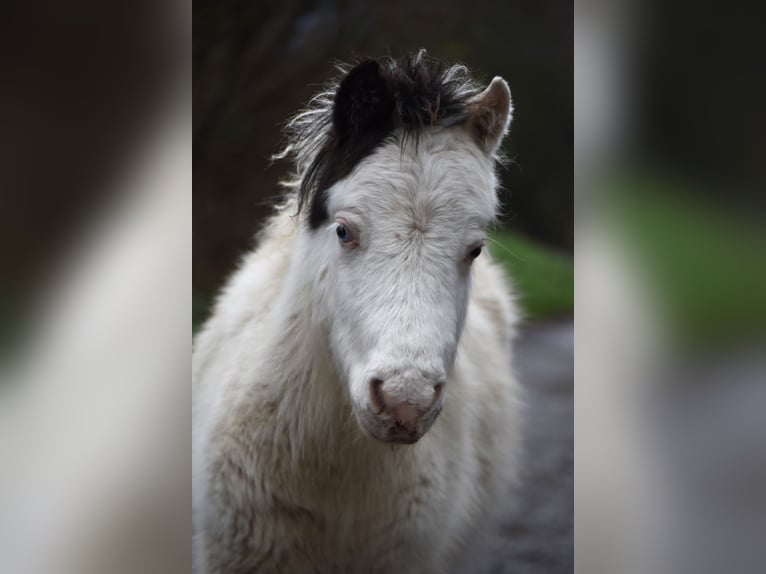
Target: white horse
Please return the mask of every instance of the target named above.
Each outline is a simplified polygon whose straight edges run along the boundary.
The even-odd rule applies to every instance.
[[[511,100],[507,82],[496,76],[484,91],[470,80],[463,66],[442,67],[421,53],[412,58],[369,60],[342,70],[341,80],[289,124],[286,155],[296,162],[294,192],[262,232],[258,248],[245,259],[220,296],[212,316],[196,340],[194,358],[194,495],[195,565],[199,573],[303,572],[423,573],[448,571],[470,535],[484,522],[495,486],[510,483],[519,446],[517,394],[510,357],[515,310],[502,272],[482,250],[497,209],[495,167],[498,147],[510,124]]]

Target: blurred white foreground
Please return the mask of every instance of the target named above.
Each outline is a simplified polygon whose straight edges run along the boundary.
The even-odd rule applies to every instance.
[[[65,574],[163,572],[189,572],[190,477],[189,470],[191,307],[191,101],[182,101],[156,131],[107,212],[101,215],[70,258],[60,264],[60,279],[48,290],[48,300],[41,304],[32,344],[25,350],[13,373],[3,373],[0,405],[0,572],[16,574]]]

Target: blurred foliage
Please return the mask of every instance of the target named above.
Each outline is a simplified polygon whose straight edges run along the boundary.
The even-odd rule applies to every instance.
[[[194,141],[193,285],[208,296],[219,287],[242,253],[250,248],[253,235],[280,192],[277,183],[288,167],[281,162],[269,167],[269,157],[280,147],[280,125],[304,105],[331,73],[334,61],[364,56],[401,55],[425,47],[432,56],[451,62],[463,61],[485,82],[494,75],[504,75],[512,89],[515,111],[511,132],[503,150],[512,161],[501,171],[503,204],[509,207],[503,225],[564,251],[573,250],[572,168],[573,144],[573,9],[572,2],[523,0],[509,2],[450,0],[265,0],[257,2],[195,0],[193,29]]]
[[[624,244],[639,263],[639,269],[647,278],[651,298],[658,304],[671,332],[679,343],[694,347],[735,343],[763,334],[766,327],[766,234],[756,212],[744,213],[731,205],[728,209],[709,199],[710,193],[666,175],[634,172],[620,175],[612,182],[606,195],[604,219],[610,222],[615,236]]]
[[[556,252],[519,234],[502,231],[497,231],[490,238],[489,247],[492,254],[506,269],[524,316],[527,320],[538,320],[572,315],[574,303],[574,268],[572,259],[568,256]]]

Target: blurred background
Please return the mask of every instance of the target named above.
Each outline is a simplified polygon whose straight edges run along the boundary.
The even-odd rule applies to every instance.
[[[52,0],[18,4],[4,16],[0,29],[2,53],[0,60],[0,231],[0,366],[20,347],[27,327],[46,286],[67,269],[67,259],[104,207],[121,192],[120,183],[140,159],[163,116],[177,103],[173,97],[186,67],[189,33],[185,28],[181,3],[174,1],[133,0],[104,3],[93,0],[74,0],[65,6]]]
[[[190,571],[190,421],[191,193],[191,4],[179,0],[37,1],[5,5],[0,23],[0,456],[0,572],[17,574],[80,574]]]
[[[575,15],[575,246],[576,268],[575,461],[576,573],[753,573],[766,571],[766,450],[762,447],[766,429],[766,230],[764,223],[766,88],[760,11],[753,2],[577,1]]]

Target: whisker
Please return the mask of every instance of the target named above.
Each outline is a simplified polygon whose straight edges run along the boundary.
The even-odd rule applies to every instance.
[[[489,236],[488,241],[492,243],[518,260],[526,263],[526,259],[515,253],[507,247],[495,239]]]

